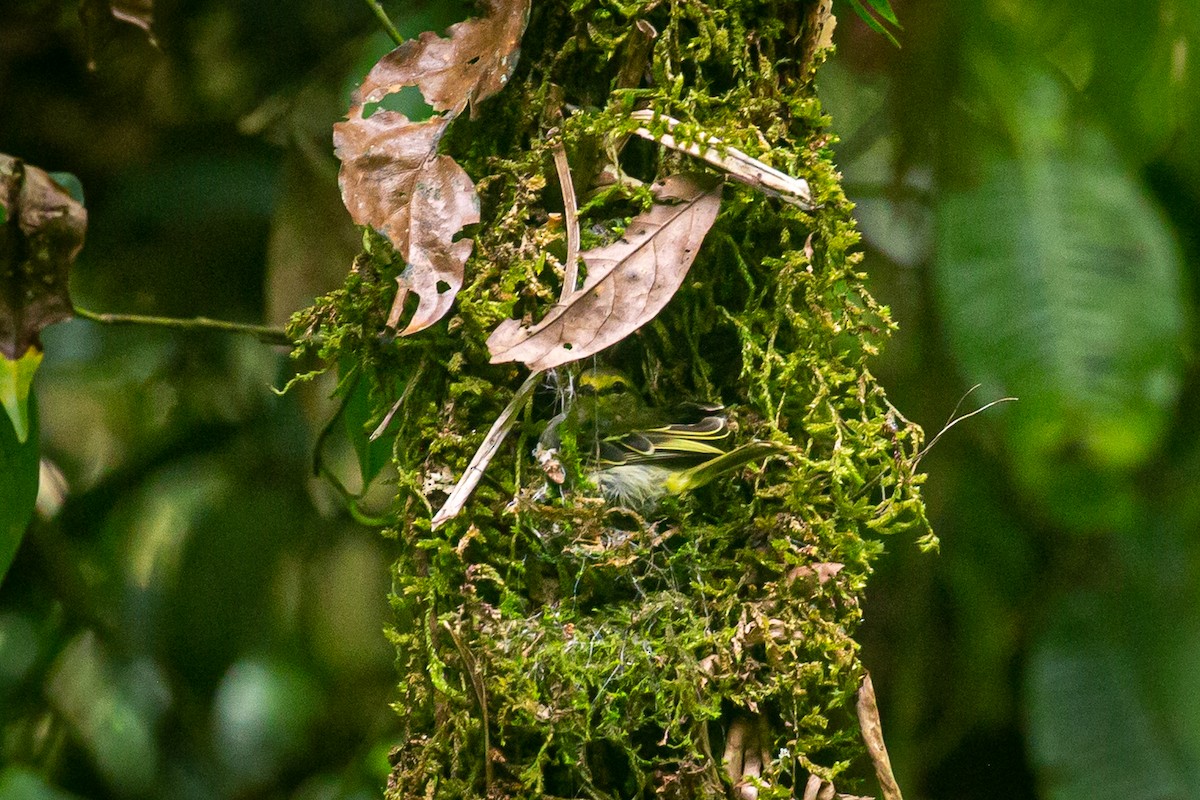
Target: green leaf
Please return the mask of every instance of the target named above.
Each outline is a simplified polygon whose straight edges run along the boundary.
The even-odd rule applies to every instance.
[[[1113,619],[1121,616],[1123,603],[1111,597],[1079,593],[1065,596],[1052,611],[1049,627],[1036,640],[1026,672],[1025,711],[1028,722],[1030,758],[1040,777],[1041,795],[1049,800],[1125,800],[1132,797],[1159,798],[1195,796],[1198,789],[1179,755],[1169,720],[1184,709],[1179,703],[1168,704],[1169,714],[1161,714],[1163,695],[1175,695],[1177,701],[1189,693],[1184,686],[1148,681],[1138,663],[1139,639],[1146,631],[1130,631]]]
[[[339,366],[339,386],[336,393],[345,398],[341,414],[346,435],[356,453],[362,481],[361,493],[365,493],[372,482],[391,460],[395,434],[386,432],[373,441],[370,437],[381,420],[373,415],[371,400],[371,381],[353,373],[353,368],[345,363]]]
[[[373,440],[369,438],[379,420],[373,418],[370,407],[368,382],[364,380],[358,382],[347,404],[344,417],[347,434],[358,457],[364,490],[391,460],[395,435],[385,435]]]
[[[15,430],[6,418],[0,418],[0,583],[4,577],[15,556],[33,513],[37,497],[39,477],[39,443],[36,404],[31,402],[28,407],[28,434],[24,442],[20,441]]]
[[[1174,238],[1140,181],[1124,167],[1100,129],[1081,124],[1059,142],[1051,124],[1043,140],[1025,142],[1016,156],[984,152],[981,181],[968,188],[942,192],[937,210],[937,254],[934,275],[950,345],[969,381],[982,383],[989,398],[1012,395],[1022,399],[1004,410],[1017,475],[1030,491],[1077,528],[1100,523],[1123,528],[1133,512],[1129,475],[1156,453],[1181,387],[1185,319],[1181,265]]]
[[[29,433],[29,421],[28,400],[34,374],[42,360],[42,353],[31,346],[23,356],[14,361],[0,355],[0,403],[12,424],[15,431],[18,443],[26,443]]]
[[[876,18],[872,12],[862,5],[861,0],[849,0],[850,4],[858,15],[871,29],[884,36],[894,45],[899,47],[899,42],[891,32]],[[882,3],[886,6],[888,0],[867,0],[874,8],[877,3]],[[894,13],[892,17],[890,21],[894,21]]]
[[[899,21],[891,7],[888,0],[868,0],[869,5],[880,16],[893,25],[899,27]]]

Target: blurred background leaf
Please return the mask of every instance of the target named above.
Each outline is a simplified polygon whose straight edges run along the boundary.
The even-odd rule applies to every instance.
[[[833,148],[860,213],[873,289],[903,325],[877,366],[893,401],[933,433],[974,383],[968,408],[1009,394],[1020,398],[957,427],[929,453],[927,498],[943,552],[933,561],[893,545],[869,592],[864,652],[880,693],[885,728],[906,795],[933,798],[1180,798],[1200,795],[1200,707],[1190,686],[1197,667],[1200,462],[1197,458],[1195,293],[1200,238],[1196,61],[1200,16],[1193,2],[1119,0],[1100,11],[1057,0],[910,0],[893,4],[903,27],[898,51],[846,14],[835,36],[840,49],[820,78],[822,98],[842,139]]]
[[[283,352],[238,337],[99,327],[78,319],[49,329],[36,385],[41,431],[19,455],[21,481],[0,468],[0,508],[6,548],[34,507],[39,443],[60,498],[46,497],[0,589],[0,798],[368,798],[381,794],[397,724],[388,703],[395,681],[387,639],[390,550],[386,539],[355,522],[328,489],[310,476],[314,438],[336,408],[328,387],[280,398],[271,393],[294,369]],[[0,94],[10,114],[0,115],[0,149],[52,170],[70,170],[87,192],[92,225],[70,285],[76,302],[98,310],[280,323],[315,295],[339,284],[360,244],[339,199],[329,128],[344,112],[351,86],[390,45],[362,0],[262,3],[192,0],[155,6],[155,46],[133,25],[114,26],[90,49],[74,0],[16,0],[0,4]],[[456,4],[385,2],[398,21],[412,13],[421,27],[462,11]],[[20,505],[5,494],[20,488]]]
[[[36,402],[30,402],[26,417],[25,441],[20,440],[16,429],[7,415],[0,416],[0,586],[14,558],[33,514],[38,494],[40,438]]]

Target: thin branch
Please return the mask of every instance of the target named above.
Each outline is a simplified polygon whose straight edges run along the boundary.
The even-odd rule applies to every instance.
[[[512,399],[493,424],[487,436],[475,454],[464,473],[441,508],[432,519],[432,528],[435,529],[456,516],[461,510],[482,477],[484,471],[497,452],[516,420],[517,413],[527,400],[540,381],[543,371],[532,372],[517,391]]]
[[[101,324],[114,325],[138,325],[185,331],[216,331],[249,335],[267,344],[294,347],[296,343],[283,328],[232,322],[201,317],[187,319],[179,318],[94,312],[77,306],[73,308],[75,316]]]
[[[700,158],[727,173],[730,177],[806,210],[815,210],[809,185],[805,180],[788,175],[754,158],[734,147],[724,145],[721,140],[702,131],[697,134],[698,143],[682,144],[672,134],[680,121],[650,110],[642,110],[631,113],[630,119],[647,122],[660,120],[666,125],[667,133],[656,134],[644,127],[637,128],[634,133],[643,138],[660,143],[664,146]]]
[[[486,468],[501,446],[515,422],[516,415],[538,384],[545,370],[537,370],[529,375],[494,423],[460,479],[441,508],[430,521],[433,530],[459,514],[480,480]],[[565,148],[561,142],[554,149],[555,165],[562,189],[564,204],[564,219],[567,235],[567,262],[564,269],[564,278],[559,301],[564,304],[576,290],[578,280],[579,242],[580,238],[577,206]]]
[[[397,45],[402,44],[404,39],[392,22],[378,0],[366,0],[367,5],[372,11],[385,31]]]

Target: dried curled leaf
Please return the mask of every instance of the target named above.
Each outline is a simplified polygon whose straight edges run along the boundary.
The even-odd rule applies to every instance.
[[[712,176],[676,175],[655,186],[656,203],[649,211],[634,218],[619,241],[580,254],[589,271],[583,287],[555,306],[537,326],[524,326],[514,319],[501,323],[487,340],[493,363],[520,361],[535,370],[545,370],[595,353],[619,341],[655,317],[679,288],[719,211],[722,183]]]
[[[387,324],[398,326],[409,291],[420,298],[415,314],[400,334],[407,335],[426,328],[446,314],[463,282],[465,263],[473,248],[472,239],[455,239],[465,226],[479,222],[479,205],[473,181],[451,157],[436,154],[437,144],[452,119],[470,105],[474,114],[477,103],[504,87],[519,55],[519,43],[529,14],[529,0],[486,0],[487,16],[451,26],[445,39],[429,32],[400,46],[377,62],[353,97],[347,120],[334,126],[334,146],[342,165],[339,178],[343,199],[355,223],[382,231],[409,266],[398,279],[399,288]],[[415,86],[439,115],[417,123],[398,112],[381,110],[367,116],[366,107],[408,86]]]
[[[142,31],[151,45],[158,46],[157,41],[152,29],[154,18],[154,0],[80,0],[79,13],[85,31],[88,53],[88,64],[90,69],[96,69],[96,55],[98,50],[116,36],[122,23],[134,26]]]
[[[377,102],[407,86],[417,86],[428,104],[438,113],[447,112],[448,119],[456,116],[470,103],[473,116],[477,103],[498,92],[506,85],[519,56],[519,45],[529,14],[529,0],[486,0],[483,4],[488,15],[453,25],[447,31],[447,39],[428,31],[402,44],[381,59],[372,69],[357,92],[356,104]]]
[[[49,325],[73,316],[68,289],[68,271],[83,245],[87,222],[86,209],[43,170],[25,164],[18,159],[0,154],[0,356],[15,362],[32,348],[41,351],[39,332]]]

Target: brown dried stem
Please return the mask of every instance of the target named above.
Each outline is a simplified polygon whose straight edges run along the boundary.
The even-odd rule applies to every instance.
[[[856,708],[863,738],[874,767],[880,785],[884,800],[903,800],[901,791],[895,778],[884,741],[875,692],[870,674],[866,672],[859,690]]]

